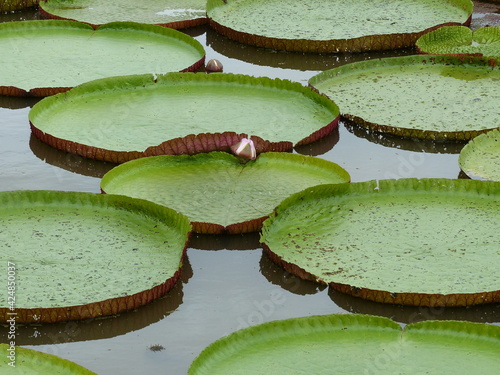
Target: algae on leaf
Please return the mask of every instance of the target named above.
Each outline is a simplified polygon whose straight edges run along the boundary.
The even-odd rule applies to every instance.
[[[269,256],[287,270],[304,278],[327,284],[338,291],[378,302],[423,306],[466,306],[500,301],[500,274],[496,272],[500,259],[500,234],[498,227],[500,216],[500,183],[465,180],[425,179],[402,179],[320,186],[307,189],[286,199],[264,223],[261,239]]]
[[[136,308],[164,295],[171,289],[179,277],[182,260],[191,227],[186,217],[170,209],[149,202],[116,195],[46,191],[16,191],[0,193],[0,253],[2,259],[8,259],[15,267],[17,288],[15,306],[17,323],[50,323],[59,321],[76,320],[111,315]],[[0,322],[5,323],[9,317],[9,308],[6,294],[0,296]]]
[[[471,178],[485,180],[500,181],[500,129],[496,129],[480,135],[469,142],[460,152],[459,161],[460,168]]]
[[[317,74],[308,81],[310,85],[336,102],[342,111],[342,115],[360,125],[379,132],[394,134],[400,136],[441,140],[467,140],[487,131],[500,126],[499,106],[500,98],[500,62],[490,61],[483,58],[467,56],[416,55],[403,57],[386,58],[352,63]]]
[[[416,46],[420,53],[431,54],[462,55],[474,55],[500,59],[500,26],[479,28],[473,31],[470,28],[462,26],[445,26],[421,36],[416,42]]]
[[[468,24],[474,6],[470,0],[343,0],[336,1],[326,0],[315,1],[313,6],[308,0],[207,0],[207,15],[211,26],[218,32],[232,39],[244,43],[272,49],[307,52],[334,52],[378,50],[402,48],[412,46],[418,37],[427,30],[446,24]]]
[[[259,230],[262,222],[278,203],[291,194],[313,185],[348,182],[350,178],[348,173],[338,165],[321,159],[286,153],[263,153],[254,161],[249,161],[243,164],[236,157],[226,153],[215,152],[208,154],[200,154],[193,156],[161,156],[137,159],[123,164],[113,169],[104,176],[101,185],[102,192],[120,194],[152,201],[172,208],[186,215],[191,221],[196,232],[205,233],[218,233],[226,231],[232,233],[250,232]]]

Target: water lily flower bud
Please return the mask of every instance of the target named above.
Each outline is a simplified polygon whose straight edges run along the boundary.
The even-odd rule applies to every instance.
[[[221,62],[218,60],[216,59],[212,59],[208,61],[205,68],[207,72],[222,72],[223,70],[223,66]]]
[[[252,160],[255,160],[257,156],[255,147],[254,143],[251,139],[243,138],[241,141],[231,147],[232,152],[237,156]]]

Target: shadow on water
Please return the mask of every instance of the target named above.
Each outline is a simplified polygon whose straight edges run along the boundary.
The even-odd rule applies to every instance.
[[[186,258],[181,279],[166,296],[138,309],[109,318],[45,325],[16,326],[16,345],[41,345],[82,342],[81,345],[68,345],[64,357],[85,366],[93,366],[99,374],[166,373],[185,374],[190,362],[209,342],[226,334],[228,322],[235,317],[223,302],[221,310],[208,310],[204,302],[209,300],[217,305],[219,299],[253,302],[268,301],[267,287],[278,287],[290,292],[290,303],[297,299],[293,315],[321,314],[335,305],[347,312],[385,316],[402,323],[407,323],[431,319],[450,319],[500,323],[500,303],[474,307],[438,309],[381,304],[338,293],[319,284],[302,280],[279,267],[264,254],[245,250],[260,250],[259,232],[242,235],[226,235],[218,236],[193,234],[189,246],[202,250],[230,250],[226,252],[193,252],[192,264],[198,274],[198,280]],[[217,52],[228,58],[224,65],[228,72],[241,66],[243,61],[256,66],[255,73],[276,74],[295,81],[307,82],[310,72],[327,70],[351,62],[384,57],[409,55],[416,53],[412,49],[379,53],[339,54],[322,55],[280,52],[248,46],[231,41],[205,26],[181,30],[189,35],[203,39],[206,32],[206,53]],[[352,150],[350,141],[362,138],[382,147],[374,149],[382,155],[387,151],[383,147],[439,154],[458,154],[463,145],[407,140],[397,137],[368,132],[357,125],[346,125],[347,132],[341,134],[347,159],[359,150]],[[77,182],[87,183],[85,176],[102,177],[114,164],[94,161],[53,149],[32,136],[29,145],[34,155],[48,164],[82,175]],[[298,147],[295,151],[307,155],[321,155],[332,149],[339,142],[339,133],[337,129],[332,135],[310,145]],[[172,340],[172,352],[154,353],[155,358],[148,357],[136,349],[141,342],[155,344],[159,336]],[[40,99],[0,97],[0,107],[16,109],[33,106]],[[33,10],[0,15],[0,23],[38,18],[37,11]],[[173,334],[165,334],[166,327],[155,328],[157,322],[172,324]],[[26,174],[25,183],[44,177],[41,173]],[[218,270],[228,265],[233,266],[230,279]],[[211,257],[218,267],[215,273],[209,273]],[[224,296],[219,286],[235,286]],[[4,328],[0,329],[0,342],[7,342]],[[365,161],[352,161],[352,168],[364,166]],[[21,170],[27,166],[20,163],[13,166]],[[372,177],[372,173],[360,174],[360,178]],[[102,359],[93,355],[97,351],[103,354]],[[104,343],[94,340],[115,338]],[[28,143],[29,133],[21,141]],[[322,303],[308,303],[312,298]],[[231,250],[245,251],[239,255]],[[234,258],[246,260],[239,264]],[[461,172],[458,178],[468,178]],[[23,154],[31,152],[22,148]],[[381,167],[380,178],[385,170]],[[307,71],[302,76],[298,71]],[[208,339],[206,328],[210,328]],[[211,287],[210,280],[217,288]]]
[[[315,294],[324,290],[327,286],[310,281],[304,280],[290,273],[270,260],[268,256],[263,252],[260,261],[259,260],[260,271],[265,278],[274,285],[277,285],[290,292],[299,295],[310,295]]]
[[[41,100],[41,98],[25,97],[20,97],[4,96],[0,95],[0,108],[13,109],[20,109],[32,107],[39,101]]]
[[[190,238],[189,243],[189,247],[199,250],[207,250],[211,251],[224,250],[254,250],[261,247],[260,242],[260,233],[256,232],[252,233],[238,234],[228,235],[213,235],[193,233]]]
[[[73,154],[58,150],[42,142],[31,133],[29,142],[29,146],[34,155],[46,163],[80,175],[92,177],[101,178],[109,171],[117,165],[113,163],[89,159]]]
[[[122,313],[118,315],[109,317],[40,325],[16,325],[16,345],[43,345],[87,341],[111,338],[127,334],[127,333],[140,330],[165,318],[178,309],[183,302],[183,284],[188,283],[193,274],[191,265],[186,254],[184,261],[180,280],[175,285],[165,296],[135,310]],[[7,337],[8,330],[2,330],[0,337],[0,342],[8,342]]]
[[[460,179],[472,179],[463,171],[461,169],[457,178]]]
[[[0,22],[13,22],[17,21],[36,20],[43,19],[38,11],[37,7],[27,8],[22,10],[16,11],[0,12]]]
[[[385,133],[377,132],[371,130],[353,121],[346,119],[342,119],[342,123],[349,132],[359,138],[363,138],[373,143],[386,147],[395,148],[409,151],[442,154],[459,154],[461,150],[467,142],[461,141],[439,142],[431,140],[411,138],[405,138]]]
[[[339,128],[337,126],[331,133],[315,142],[308,144],[295,147],[294,149],[297,153],[309,156],[316,156],[325,154],[329,151],[339,142],[340,138]]]
[[[194,38],[201,36],[205,33],[206,33],[209,27],[208,25],[198,25],[200,26],[196,26],[178,30]]]
[[[233,41],[222,35],[207,27],[206,39],[207,45],[217,52],[227,57],[257,65],[285,69],[290,69],[304,71],[322,71],[334,68],[352,62],[376,58],[402,56],[410,55],[416,53],[415,49],[411,48],[373,53],[349,53],[327,54],[302,53],[294,52],[279,51],[246,45]]]
[[[427,320],[462,320],[485,323],[492,322],[497,322],[500,315],[500,304],[496,303],[466,307],[421,307],[397,305],[386,304],[369,301],[356,297],[341,293],[329,288],[328,294],[334,303],[343,309],[351,313],[367,314],[386,317],[401,323],[407,324]]]

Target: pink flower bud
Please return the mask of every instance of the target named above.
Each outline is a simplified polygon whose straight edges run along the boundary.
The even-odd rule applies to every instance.
[[[221,62],[219,60],[215,59],[212,59],[208,61],[205,68],[208,73],[213,72],[222,72],[223,70],[223,66]]]
[[[255,160],[257,156],[256,154],[256,150],[254,144],[252,140],[245,138],[244,137],[241,141],[231,147],[232,152],[237,156],[252,160]]]

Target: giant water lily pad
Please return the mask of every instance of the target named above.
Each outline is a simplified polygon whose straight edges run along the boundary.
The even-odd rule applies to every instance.
[[[237,331],[209,345],[193,362],[188,372],[189,375],[235,375],[280,374],[293,375],[316,374],[366,374],[373,373],[414,375],[419,373],[434,374],[445,374],[495,373],[500,365],[500,327],[477,323],[453,321],[431,321],[409,324],[402,330],[398,324],[386,318],[364,315],[344,314],[306,317],[270,322]]]
[[[90,26],[82,23],[67,21],[44,20],[46,21],[32,21],[12,22],[0,24],[0,65],[0,95],[24,95],[45,96],[60,92],[85,82],[104,77],[135,74],[160,74],[175,71],[192,71],[203,65],[205,53],[201,44],[191,37],[177,31],[159,26],[122,22],[106,24],[95,30]]]
[[[253,0],[207,0],[207,14],[211,26],[218,32],[232,39],[245,43],[262,47],[282,50],[308,52],[334,52],[380,50],[401,48],[411,46],[423,32],[444,24],[464,24],[470,22],[473,6],[470,0],[402,0],[398,1],[370,0],[344,0],[332,2],[328,0],[315,1],[313,7],[308,0],[273,0],[269,1]]]
[[[275,212],[263,225],[262,241],[271,258],[291,272],[305,278],[328,284],[335,290],[377,302],[424,306],[465,306],[500,301],[500,275],[497,271],[500,260],[500,234],[498,227],[500,216],[500,183],[468,180],[424,179],[401,179],[314,187],[298,193],[282,202]]]
[[[489,130],[500,126],[500,118],[498,114],[498,104],[500,100],[500,62],[488,61],[478,57],[462,57],[427,55],[388,58],[352,63],[320,73],[309,80],[310,85],[337,102],[345,117],[361,125],[379,132],[390,133],[400,136],[444,140],[467,140]]]
[[[215,152],[208,154],[173,156],[168,155],[134,160],[121,165],[108,172],[102,179],[101,188],[106,193],[120,194],[149,200],[170,207],[183,213],[191,220],[194,230],[201,233],[219,233],[225,231],[232,233],[249,232],[259,230],[263,221],[279,202],[291,194],[317,184],[348,182],[350,178],[348,173],[338,165],[324,160],[295,154],[281,153],[271,153],[261,154],[256,161],[249,161],[243,165],[235,156],[225,153]]]
[[[16,285],[15,304],[16,322],[21,323],[42,323],[83,319],[116,314],[123,311],[134,309],[166,294],[178,279],[190,227],[188,218],[167,208],[148,202],[120,196],[84,193],[70,193],[47,191],[0,192],[0,253],[5,262],[9,262]],[[0,322],[5,323],[8,319],[11,305],[8,301],[6,292],[0,296]]]
[[[416,42],[416,46],[419,52],[427,54],[467,55],[475,55],[496,58],[500,58],[500,26],[479,28],[474,31],[467,27],[463,26],[445,26],[421,36]]]
[[[191,154],[214,151],[229,151],[230,147],[251,134],[258,152],[288,150],[294,146],[309,143],[327,135],[338,125],[339,111],[335,103],[298,83],[283,80],[227,74],[201,74],[173,73],[156,77],[149,75],[98,80],[78,87],[67,93],[44,99],[35,105],[29,115],[33,132],[38,138],[56,148],[90,158],[115,162],[122,162],[140,157],[164,154]]]
[[[464,147],[460,153],[459,160],[460,167],[470,178],[500,181],[500,129],[496,129],[475,138]]]
[[[141,0],[140,5],[134,0],[116,0],[112,1],[106,0],[42,0],[40,3],[40,10],[43,16],[50,18],[63,19],[69,19],[87,23],[95,26],[111,22],[122,21],[129,21],[160,25],[178,29],[202,24],[207,22],[206,17],[205,0]]]
[[[11,348],[10,344],[0,343],[0,349],[3,355],[0,364],[0,373],[16,375],[16,374],[23,375],[35,374],[40,375],[96,375],[95,373],[75,363],[57,356],[17,346],[12,352],[12,358],[9,358],[11,353]]]

